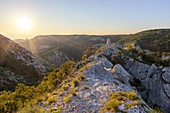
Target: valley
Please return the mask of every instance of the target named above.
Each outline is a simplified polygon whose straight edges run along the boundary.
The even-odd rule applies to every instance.
[[[0,96],[0,113],[9,112],[16,112],[20,113],[27,112],[57,113],[74,112],[101,112],[142,113],[169,113],[170,99],[170,84],[169,80],[170,74],[170,52],[169,47],[170,36],[169,34],[170,30],[166,29],[165,30],[159,29],[161,30],[151,30],[145,31],[131,35],[115,35],[101,36],[79,35],[61,35],[63,36],[54,35],[38,36],[32,39],[26,40],[15,40],[15,42],[2,35],[0,37],[1,44],[0,45],[0,78],[1,89]],[[165,39],[167,43],[163,43]],[[150,41],[146,42],[146,40],[152,40]]]

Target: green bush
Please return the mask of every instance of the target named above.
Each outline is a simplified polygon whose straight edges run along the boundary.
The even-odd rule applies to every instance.
[[[23,84],[18,84],[15,91],[14,92],[10,92],[4,91],[0,92],[0,113],[12,112],[16,112],[19,109],[26,107],[26,108],[37,103],[37,102],[42,100],[43,98],[47,93],[47,92],[51,92],[53,90],[61,84],[63,80],[70,76],[75,65],[76,64],[72,61],[68,61],[62,65],[60,69],[55,70],[52,72],[47,75],[49,76],[44,77],[43,81],[37,86],[27,86]],[[49,98],[50,103],[51,102],[54,102],[54,98]],[[31,107],[30,109],[35,109]]]

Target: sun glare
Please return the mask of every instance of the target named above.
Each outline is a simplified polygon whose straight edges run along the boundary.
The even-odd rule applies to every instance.
[[[24,17],[19,17],[21,18],[18,18],[17,22],[17,26],[20,30],[24,31],[28,31],[31,27],[31,22],[28,18]]]

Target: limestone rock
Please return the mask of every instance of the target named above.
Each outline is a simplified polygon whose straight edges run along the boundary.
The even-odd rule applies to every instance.
[[[125,82],[126,85],[131,85],[129,84],[130,74],[119,64],[117,64],[113,67],[112,72],[119,77],[119,80]]]
[[[163,73],[162,77],[163,79],[164,80],[168,83],[170,84],[170,72],[166,71],[167,72]]]

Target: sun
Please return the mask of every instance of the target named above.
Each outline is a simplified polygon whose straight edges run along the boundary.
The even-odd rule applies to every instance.
[[[25,31],[27,31],[31,28],[32,24],[30,19],[24,16],[17,19],[17,26],[20,30]]]

